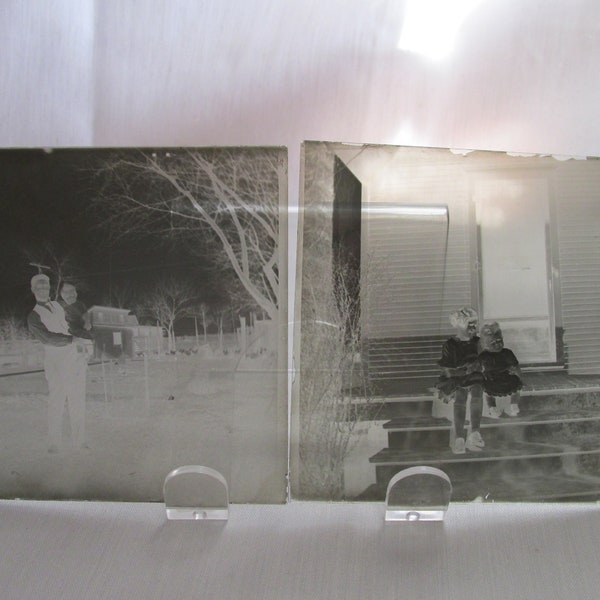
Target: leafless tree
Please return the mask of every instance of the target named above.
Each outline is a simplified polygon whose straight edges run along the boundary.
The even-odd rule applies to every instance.
[[[103,222],[115,236],[128,236],[136,233],[158,235],[163,241],[184,240],[192,247],[205,252],[209,250],[214,261],[233,271],[247,293],[270,318],[276,320],[279,299],[278,215],[280,194],[287,184],[285,155],[281,149],[265,149],[224,148],[220,149],[175,149],[168,151],[142,151],[117,154],[106,162],[100,174],[105,182],[97,205],[104,214]]]
[[[51,243],[44,243],[36,247],[28,248],[23,251],[24,256],[30,265],[35,269],[46,274],[50,277],[53,290],[52,296],[56,301],[63,283],[67,281],[75,286],[80,291],[87,286],[83,272],[77,261],[72,255],[62,252]]]
[[[189,314],[189,310],[196,297],[196,292],[192,286],[185,282],[172,278],[160,280],[136,308],[138,315],[147,316],[155,320],[167,331],[169,350],[176,351],[174,328],[175,323],[181,318]]]
[[[16,315],[8,313],[0,315],[0,341],[11,341],[28,339],[30,336],[26,324],[23,319]]]
[[[299,448],[300,464],[300,483],[303,496],[326,499],[342,499],[344,492],[343,468],[345,459],[358,441],[357,434],[364,415],[372,407],[370,392],[361,361],[361,336],[359,320],[356,316],[356,299],[348,285],[350,274],[338,272],[335,278],[336,286],[312,286],[304,291],[302,327],[300,414],[301,440]]]
[[[109,290],[104,297],[102,301],[107,305],[119,308],[124,308],[131,309],[136,303],[136,298],[139,293],[134,284],[128,281],[120,281],[117,283],[112,283]]]
[[[208,332],[207,334],[208,327],[213,321],[210,306],[207,302],[201,302],[199,303],[195,303],[189,307],[186,313],[188,317],[193,317],[195,322],[196,335],[198,338],[198,318],[200,316],[203,333],[203,342],[206,346],[208,342]]]
[[[297,406],[299,427],[298,452],[298,496],[309,499],[339,500],[344,498],[344,468],[346,460],[367,429],[366,419],[375,408],[361,354],[362,346],[360,290],[370,290],[377,279],[367,255],[360,260],[349,260],[343,247],[334,246],[332,222],[332,201],[334,194],[335,154],[327,143],[308,145],[305,149],[305,162],[303,232],[302,278],[299,393]]]

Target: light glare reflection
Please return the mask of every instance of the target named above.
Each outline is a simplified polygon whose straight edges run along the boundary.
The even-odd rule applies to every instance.
[[[457,34],[460,27],[466,18],[483,0],[407,0],[405,16],[402,30],[398,44],[398,49],[423,55],[433,60],[441,60],[452,52]]]
[[[366,207],[364,211],[371,215],[407,216],[446,216],[448,213],[448,208],[445,206],[413,206],[405,205],[403,206],[391,206],[387,207],[379,206]]]

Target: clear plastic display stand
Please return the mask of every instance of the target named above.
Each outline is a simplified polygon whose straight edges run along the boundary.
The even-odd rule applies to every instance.
[[[427,466],[419,466],[406,469],[393,476],[388,485],[386,496],[386,504],[385,521],[443,521],[448,508],[452,492],[452,486],[449,477],[439,469]]]
[[[165,479],[163,490],[167,518],[171,520],[227,520],[229,515],[229,503],[228,486],[224,477],[217,471],[208,467],[193,465],[180,467],[170,472]]]

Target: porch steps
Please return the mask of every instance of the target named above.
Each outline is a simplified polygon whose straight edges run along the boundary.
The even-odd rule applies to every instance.
[[[354,414],[359,415],[359,419],[364,421],[383,420],[393,419],[397,417],[408,416],[426,416],[432,414],[433,403],[435,398],[430,394],[423,395],[397,396],[390,397],[376,396],[368,399],[352,397],[346,397],[344,406],[346,414]],[[346,410],[350,407],[355,408],[354,412]]]
[[[425,465],[438,466],[448,464],[484,462],[511,460],[528,460],[561,457],[571,455],[600,454],[600,436],[594,445],[571,445],[567,446],[551,444],[530,442],[520,442],[508,444],[490,446],[489,444],[479,452],[467,452],[463,454],[453,454],[449,446],[441,451],[437,449],[424,449],[418,450],[399,448],[385,448],[369,459],[372,464],[379,465],[392,465],[404,468],[419,465]]]
[[[570,409],[528,413],[523,411],[516,417],[509,417],[503,416],[498,419],[482,417],[481,429],[504,427],[526,426],[570,423],[596,421],[600,421],[600,411]],[[404,432],[442,430],[449,431],[453,425],[446,419],[438,418],[427,415],[413,417],[407,416],[395,418],[383,424],[383,428],[389,431]]]
[[[521,412],[518,417],[482,418],[481,430],[486,445],[481,452],[470,452],[460,455],[453,454],[449,445],[452,423],[441,415],[432,416],[431,410],[436,401],[432,395],[418,394],[377,398],[379,404],[377,420],[386,421],[382,426],[388,437],[388,445],[368,459],[375,468],[377,483],[358,497],[366,499],[376,494],[379,500],[383,500],[388,482],[398,472],[408,467],[426,465],[437,467],[447,473],[453,484],[453,499],[466,501],[485,496],[489,499],[520,500],[555,500],[563,498],[600,499],[600,392],[596,380],[586,380],[586,385],[572,386],[572,382],[553,377],[530,382],[523,391],[520,404]]]
[[[600,439],[597,435],[595,443],[553,444],[530,442],[522,442],[488,445],[480,452],[467,452],[461,455],[454,455],[448,446],[442,451],[436,449],[417,451],[394,448],[386,448],[370,458],[370,462],[376,466],[376,481],[383,490],[395,473],[412,466],[433,466],[445,472],[452,482],[454,500],[471,500],[489,493],[490,488],[496,488],[500,482],[512,488],[525,486],[527,481],[548,478],[560,481],[567,476],[581,482],[578,493],[596,494],[600,498],[600,478],[590,477],[579,468],[585,459],[592,458],[596,464],[600,464]],[[555,488],[553,492],[557,498],[565,493],[561,488]],[[521,497],[527,497],[524,490]],[[511,499],[507,492],[506,499]]]
[[[479,499],[488,502],[516,502],[520,501],[535,502],[545,502],[594,501],[598,498],[600,487],[600,478],[594,478],[557,473],[552,475],[532,476],[523,475],[517,479],[500,478],[496,479],[489,478],[480,480],[476,482],[468,481],[453,481],[452,501],[471,501]],[[386,489],[377,484],[373,484],[357,497],[356,501],[379,501],[385,497]]]
[[[445,404],[438,399],[433,388],[425,388],[424,391],[404,394],[394,393],[389,395],[377,394],[368,399],[361,397],[347,395],[345,399],[346,405],[351,404],[356,406],[356,414],[360,415],[362,420],[386,420],[411,416],[427,416],[432,414],[449,418],[452,413],[451,405]],[[600,377],[589,378],[582,376],[571,381],[560,382],[556,377],[545,376],[545,386],[539,388],[539,383],[530,381],[531,374],[525,374],[524,378],[525,384],[521,394],[521,409],[527,411],[538,411],[543,412],[555,408],[564,409],[585,404],[585,398],[593,395],[598,397],[597,405],[600,410]]]

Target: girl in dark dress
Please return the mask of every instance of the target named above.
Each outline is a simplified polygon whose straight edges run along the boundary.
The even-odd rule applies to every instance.
[[[519,414],[520,389],[523,387],[518,360],[512,351],[504,347],[502,332],[498,322],[493,322],[483,326],[481,333],[481,342],[482,350],[479,356],[483,374],[483,382],[484,390],[487,395],[489,410],[489,418],[499,418],[503,411],[497,406],[496,397],[501,396],[510,396],[510,405],[503,410],[507,415],[513,417]]]
[[[479,430],[483,405],[483,379],[479,358],[478,317],[476,311],[469,307],[464,307],[450,314],[450,322],[457,332],[443,344],[441,358],[438,364],[443,369],[436,386],[443,401],[454,400],[453,414],[455,439],[452,444],[452,451],[456,454],[463,454],[467,450],[478,452],[485,445]],[[466,437],[465,426],[467,400],[471,394],[470,416],[471,432]]]

